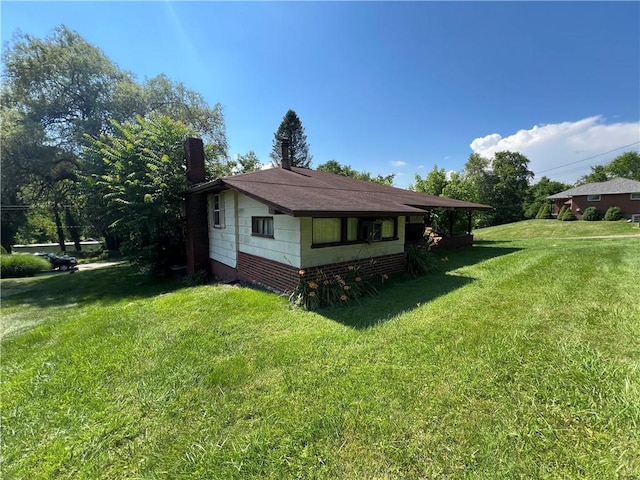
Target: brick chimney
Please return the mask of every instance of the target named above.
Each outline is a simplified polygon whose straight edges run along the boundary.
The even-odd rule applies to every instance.
[[[207,208],[207,200],[205,195],[188,193],[185,199],[186,230],[187,274],[193,274],[199,271],[210,272]],[[203,140],[196,138],[188,138],[184,143],[185,156],[187,169],[186,173],[187,183],[189,187],[206,181]]]
[[[289,140],[286,138],[281,138],[281,152],[282,156],[281,163],[281,168],[288,170],[291,170],[292,164],[291,166],[291,161],[289,155]]]
[[[187,138],[184,144],[187,171],[186,173],[188,186],[192,186],[199,183],[203,183],[206,179],[205,163],[204,158],[204,148],[202,139],[196,138]]]

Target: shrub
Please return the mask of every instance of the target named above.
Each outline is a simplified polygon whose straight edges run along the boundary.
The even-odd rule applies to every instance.
[[[607,210],[605,214],[604,219],[608,221],[613,221],[620,220],[622,217],[622,212],[620,208],[616,206],[612,206]]]
[[[570,209],[567,208],[563,214],[561,220],[564,221],[573,221],[577,219]]]
[[[547,219],[551,217],[551,207],[547,202],[540,207],[535,217],[537,219]]]
[[[208,284],[208,275],[206,271],[202,270],[199,270],[187,276],[182,281],[188,286],[193,287]]]
[[[23,254],[16,254],[14,255],[0,255],[0,276],[3,278],[7,278],[30,277],[38,273],[51,270],[52,268],[50,263],[46,259],[31,255]]]
[[[8,254],[8,253],[5,248],[1,245],[0,246],[0,255],[4,255]]]
[[[582,218],[582,220],[587,221],[596,221],[600,219],[599,213],[595,207],[588,207],[584,212]]]
[[[364,296],[377,294],[374,277],[365,277],[361,272],[360,267],[349,266],[347,272],[344,276],[336,275],[328,275],[321,271],[314,275],[307,275],[304,270],[299,270],[299,283],[289,297],[289,301],[294,305],[309,310],[314,310],[321,307],[341,305],[347,304]],[[383,275],[381,281],[388,279],[388,275]]]
[[[438,260],[428,249],[422,248],[419,246],[411,246],[407,251],[407,266],[409,273],[415,276],[422,274],[431,273],[438,270]]]
[[[559,220],[563,220],[563,217],[567,210],[568,210],[566,206],[563,206],[558,213],[557,218]]]

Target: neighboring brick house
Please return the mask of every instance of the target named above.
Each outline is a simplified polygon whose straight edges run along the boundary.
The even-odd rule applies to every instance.
[[[602,217],[611,206],[618,206],[622,211],[624,218],[640,220],[640,182],[623,178],[615,178],[608,181],[591,183],[572,188],[568,190],[549,196],[554,203],[552,214],[556,216],[563,206],[569,207],[574,215],[580,218],[587,207],[595,207]]]
[[[225,281],[239,280],[260,284],[279,291],[291,291],[297,283],[299,270],[310,272],[322,269],[327,274],[343,274],[350,265],[357,264],[370,273],[390,273],[406,270],[405,243],[409,232],[424,232],[425,216],[432,208],[446,208],[450,213],[450,226],[457,212],[468,216],[468,231],[459,237],[470,246],[474,237],[470,233],[472,211],[492,208],[484,205],[428,195],[314,170],[291,167],[284,154],[282,168],[273,168],[204,182],[204,160],[201,140],[189,138],[185,145],[189,186],[186,197],[188,272],[204,270]]]

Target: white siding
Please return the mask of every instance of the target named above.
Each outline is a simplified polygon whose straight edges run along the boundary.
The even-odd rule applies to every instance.
[[[300,219],[284,215],[273,215],[269,213],[268,207],[244,195],[238,194],[238,219],[239,248],[241,252],[258,256],[292,266],[299,269],[301,262],[300,253]],[[274,238],[268,238],[252,235],[252,226],[251,221],[252,217],[273,217],[274,233]]]
[[[325,247],[319,248],[311,248],[312,240],[312,221],[311,217],[297,218],[285,215],[271,215],[267,206],[242,194],[229,191],[220,193],[221,199],[224,203],[225,221],[225,228],[213,228],[212,195],[209,204],[209,227],[210,237],[209,254],[211,258],[236,269],[237,263],[237,250],[298,268],[303,268],[352,260],[363,259],[404,252],[405,222],[404,217],[398,217],[398,240]],[[273,217],[274,227],[274,239],[252,235],[252,217]]]
[[[237,235],[236,231],[237,227],[236,214],[236,193],[231,191],[220,192],[220,201],[223,206],[220,213],[224,212],[224,228],[215,228],[213,225],[213,195],[209,195],[208,202],[209,244],[209,257],[231,267],[235,268],[237,264]]]
[[[405,222],[404,217],[398,217],[398,240],[356,244],[324,247],[320,248],[311,248],[312,240],[312,218],[300,218],[301,232],[301,255],[303,260],[299,267],[304,268],[352,260],[363,259],[404,252]]]

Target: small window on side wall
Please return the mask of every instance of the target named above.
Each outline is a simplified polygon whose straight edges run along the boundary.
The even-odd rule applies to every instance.
[[[601,199],[601,195],[599,194],[596,194],[592,195],[588,195],[587,197],[587,201],[593,202],[602,200]]]
[[[252,235],[273,238],[274,236],[273,217],[252,217]]]
[[[214,228],[224,228],[224,203],[223,199],[221,195],[215,194],[212,199],[213,223]]]
[[[640,193],[631,193],[630,195],[630,199],[633,200],[640,200]]]

